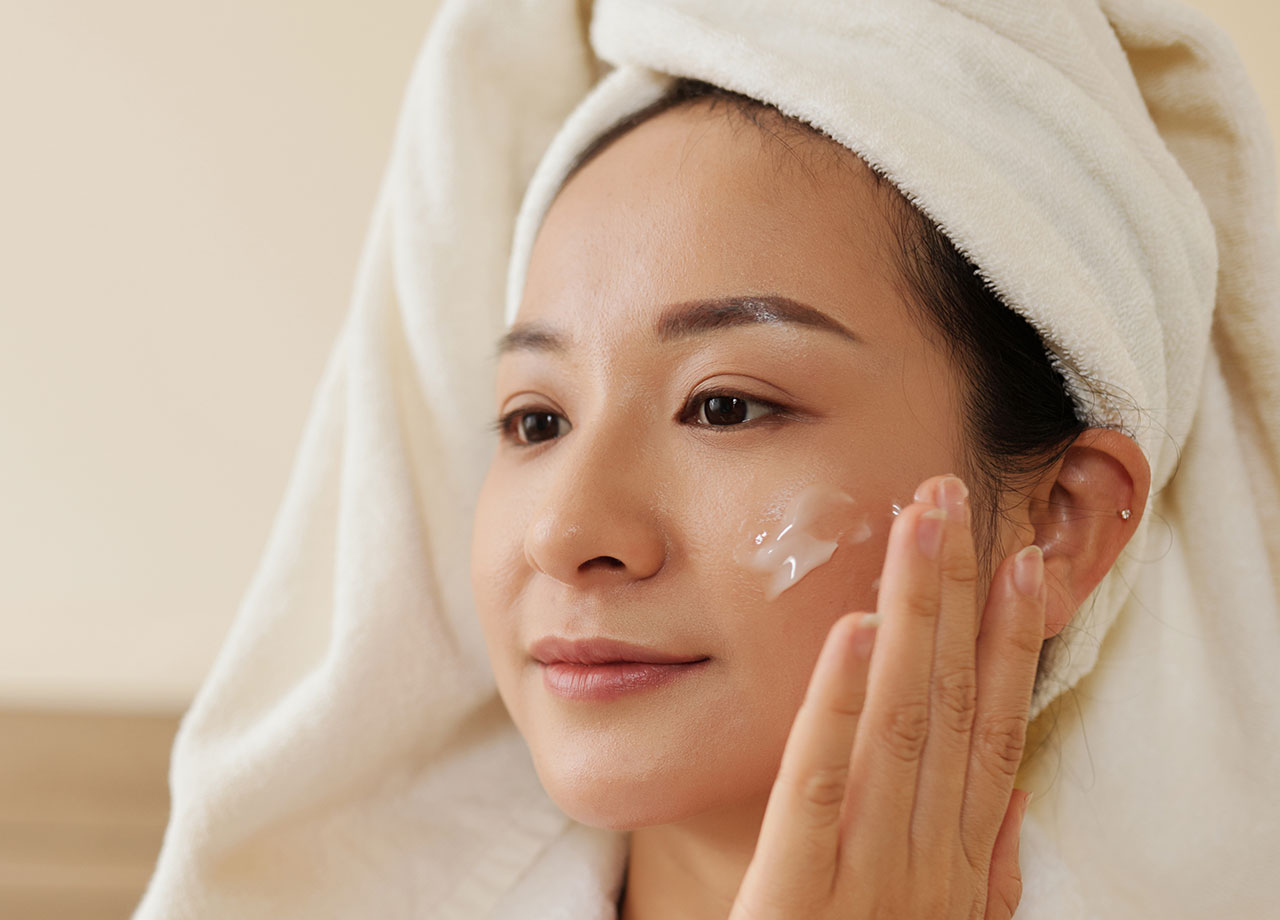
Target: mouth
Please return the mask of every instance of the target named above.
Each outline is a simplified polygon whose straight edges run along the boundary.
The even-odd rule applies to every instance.
[[[696,661],[662,664],[620,661],[588,665],[557,662],[542,665],[544,686],[555,695],[568,700],[587,701],[605,701],[665,685],[677,679],[704,669],[710,659],[704,658]]]
[[[665,685],[678,678],[700,671],[710,660],[709,656],[674,653],[604,638],[573,640],[548,635],[533,644],[530,655],[541,665],[544,685],[551,693],[565,699],[583,701],[602,701]]]

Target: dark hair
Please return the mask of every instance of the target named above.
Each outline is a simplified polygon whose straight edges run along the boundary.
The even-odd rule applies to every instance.
[[[975,535],[982,569],[989,580],[999,560],[992,558],[998,522],[1010,509],[1001,505],[1004,494],[1023,494],[1023,488],[1054,465],[1089,424],[1079,417],[1064,379],[1051,362],[1043,341],[1027,320],[1007,307],[947,236],[872,165],[876,187],[893,193],[885,197],[899,279],[923,331],[944,347],[964,379],[965,434],[960,473],[970,485]],[[774,127],[783,127],[806,139],[816,135],[835,143],[825,133],[763,101],[703,81],[681,78],[659,99],[612,126],[581,152],[570,168],[561,186],[615,139],[659,113],[694,100],[725,101],[736,114],[775,137]],[[1038,689],[1052,655],[1055,637],[1043,644],[1036,679]]]

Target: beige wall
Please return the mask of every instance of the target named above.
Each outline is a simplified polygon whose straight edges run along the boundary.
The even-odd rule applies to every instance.
[[[225,634],[267,536],[320,371],[340,324],[409,67],[436,3],[147,0],[0,0],[0,104],[3,166],[0,176],[0,552],[0,701],[171,708],[187,704]]]
[[[217,650],[250,578],[275,513],[320,370],[341,321],[405,79],[436,2],[334,3],[165,0],[11,0],[0,5],[0,103],[4,136],[0,200],[0,702],[175,709],[187,705]],[[1280,6],[1258,0],[1197,0],[1236,37],[1273,120],[1280,125],[1280,65],[1270,44],[1280,32]]]

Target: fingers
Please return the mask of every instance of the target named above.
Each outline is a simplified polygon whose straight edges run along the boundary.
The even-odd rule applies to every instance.
[[[977,642],[978,700],[962,819],[965,848],[972,858],[991,851],[1002,811],[1009,799],[1025,746],[1028,711],[1043,640],[1045,616],[1044,558],[1039,547],[1031,545],[1005,559],[993,579]]]
[[[938,564],[940,606],[935,638],[930,696],[929,730],[923,752],[912,822],[911,841],[917,857],[928,847],[945,850],[954,844],[939,829],[958,829],[960,825],[978,693],[976,646],[979,624],[977,600],[977,562],[970,526],[968,491],[960,479],[950,476],[927,480],[916,493],[916,499],[941,505],[948,514]]]
[[[911,504],[899,514],[891,529],[881,583],[879,609],[883,618],[869,672],[864,709],[852,756],[852,770],[857,780],[851,793],[850,818],[858,827],[853,840],[893,858],[908,858],[909,833],[921,758],[929,730],[930,682],[941,589],[937,559],[946,522],[944,511],[922,504]]]
[[[772,866],[775,877],[789,880],[801,891],[823,884],[834,884],[840,849],[841,814],[846,795],[850,755],[862,708],[867,664],[870,651],[867,631],[854,635],[866,614],[847,614],[835,622],[819,655],[804,698],[788,736],[778,774],[766,808],[756,852],[762,863]]]
[[[1029,549],[1023,559],[1022,582],[1015,582],[1012,558],[996,573],[982,617],[978,615],[978,569],[965,490],[955,477],[936,477],[925,482],[891,529],[880,594],[883,623],[870,669],[863,715],[853,750],[850,819],[860,830],[854,841],[873,839],[877,847],[929,865],[951,848],[958,833],[973,869],[985,873],[1020,761],[1044,615],[1038,549]],[[1036,584],[1032,595],[1016,589],[1029,579]]]

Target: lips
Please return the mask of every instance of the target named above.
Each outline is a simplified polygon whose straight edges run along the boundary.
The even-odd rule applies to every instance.
[[[544,687],[553,694],[563,699],[580,702],[600,702],[619,699],[667,685],[681,678],[695,674],[709,667],[709,658],[698,661],[662,664],[614,661],[610,663],[583,665],[559,661],[541,665]]]
[[[665,685],[683,675],[695,673],[705,668],[710,657],[662,651],[634,644],[603,638],[573,640],[555,636],[546,636],[533,643],[530,650],[532,657],[540,663],[544,686],[556,696],[577,702],[604,701],[629,696],[637,692]]]
[[[705,660],[708,656],[703,655],[671,653],[629,643],[604,638],[568,639],[556,636],[546,636],[533,643],[530,650],[532,657],[542,664],[566,663],[580,665],[596,665],[621,662],[656,664],[680,664]]]

